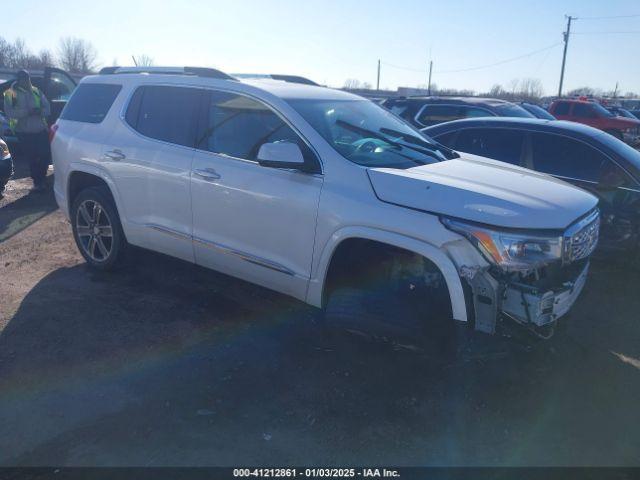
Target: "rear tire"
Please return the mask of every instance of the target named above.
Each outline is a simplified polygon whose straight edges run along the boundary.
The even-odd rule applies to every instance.
[[[115,204],[107,187],[96,186],[84,189],[75,198],[72,205],[70,215],[74,237],[77,247],[89,266],[102,271],[108,271],[120,266],[123,262],[127,245]]]

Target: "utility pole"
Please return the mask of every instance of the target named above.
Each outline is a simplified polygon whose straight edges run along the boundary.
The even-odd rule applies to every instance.
[[[431,87],[432,69],[433,64],[432,60],[430,60],[429,65],[428,87],[428,94],[430,97],[431,93]]]
[[[137,67],[137,63],[136,59],[134,55],[132,55],[132,58],[135,66]]]
[[[379,91],[380,89],[380,75],[381,63],[380,59],[378,59],[377,72],[377,79],[376,90]]]
[[[562,63],[560,79],[558,94],[558,98],[562,96],[562,92],[564,76],[566,59],[568,45],[569,41],[571,24],[573,19],[574,20],[578,18],[566,15],[567,21],[567,28],[566,32],[563,32],[564,46],[563,56]]]
[[[614,102],[617,97],[618,87],[619,82],[617,81],[616,80],[615,90],[614,88],[613,96]]]

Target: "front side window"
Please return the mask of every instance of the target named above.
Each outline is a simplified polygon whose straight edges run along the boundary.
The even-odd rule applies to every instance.
[[[127,123],[144,136],[178,145],[193,147],[195,140],[195,132],[202,90],[184,87],[160,86],[145,86],[137,89],[130,102],[125,116]]]
[[[335,150],[348,160],[361,165],[371,167],[408,168],[454,158],[455,154],[443,147],[439,147],[429,138],[390,112],[368,100],[334,99],[325,100],[319,99],[296,99],[286,100]]]
[[[513,104],[508,103],[504,104],[501,104],[494,107],[495,111],[497,112],[498,116],[507,117],[530,118],[535,118],[535,116],[520,106]]]
[[[308,146],[293,129],[282,120],[273,110],[263,103],[251,98],[233,93],[214,91],[211,96],[206,115],[205,127],[198,135],[197,148],[242,159],[256,161],[260,147],[266,143],[288,142],[297,144],[302,151],[306,161],[315,162],[315,157]]]
[[[67,103],[60,116],[61,119],[66,120],[88,123],[100,123],[104,119],[116,98],[122,87],[114,84],[101,84],[88,83],[79,85]]]
[[[576,140],[559,135],[539,133],[531,133],[532,159],[535,170],[562,177],[593,182],[598,182],[605,162],[609,161],[605,155],[588,145]]]
[[[516,165],[520,165],[523,145],[525,136],[523,132],[515,130],[494,128],[473,128],[460,131],[456,144],[457,150],[509,163]]]
[[[465,106],[461,108],[461,113],[464,118],[470,118],[489,117],[496,116],[487,110],[481,108],[471,107],[467,107]]]
[[[451,105],[440,105],[435,104],[431,105],[426,105],[420,113],[417,119],[418,122],[424,125],[432,125],[462,118],[464,116],[459,106]]]
[[[595,111],[592,109],[590,104],[577,103],[574,105],[573,112],[574,116],[582,118],[592,118],[596,117]]]

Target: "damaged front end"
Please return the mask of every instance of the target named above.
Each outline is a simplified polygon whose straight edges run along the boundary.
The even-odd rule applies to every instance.
[[[594,210],[563,232],[545,232],[503,231],[457,221],[443,220],[444,225],[468,238],[480,251],[487,262],[484,266],[470,266],[458,261],[459,273],[465,284],[465,294],[468,310],[473,312],[475,330],[494,334],[501,318],[507,318],[526,328],[539,337],[549,338],[553,333],[557,320],[569,311],[585,285],[589,266],[589,257],[597,246],[599,227],[599,212]]]

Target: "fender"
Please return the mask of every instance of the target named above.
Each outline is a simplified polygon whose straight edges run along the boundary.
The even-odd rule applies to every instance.
[[[309,283],[307,293],[306,302],[317,307],[322,307],[322,296],[328,268],[334,253],[339,244],[343,241],[350,238],[361,238],[381,242],[413,252],[422,256],[433,262],[441,270],[446,282],[452,307],[453,319],[461,321],[467,321],[467,313],[462,284],[455,265],[452,261],[441,249],[428,243],[409,237],[400,234],[368,227],[359,227],[354,226],[338,229],[331,237],[324,247],[315,274]]]
[[[103,180],[107,185],[110,190],[118,211],[123,229],[127,229],[125,225],[127,223],[121,203],[119,193],[115,183],[107,171],[98,165],[81,162],[71,162],[69,165],[69,172],[66,177],[68,180],[74,173],[79,172],[89,174],[97,177]],[[65,186],[65,202],[67,206],[67,214],[69,211],[71,206],[69,203],[69,181]]]

